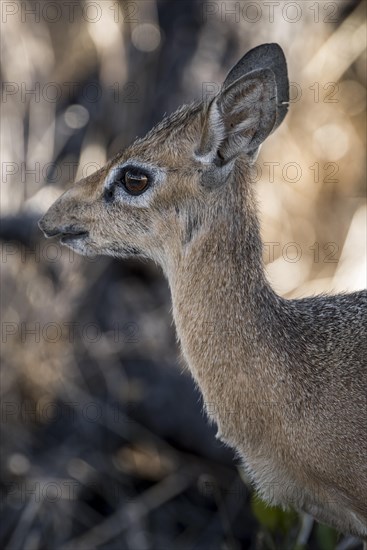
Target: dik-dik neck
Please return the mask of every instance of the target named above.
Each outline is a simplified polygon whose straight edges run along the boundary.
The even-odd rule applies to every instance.
[[[267,326],[272,323],[272,317],[277,307],[278,299],[267,283],[262,266],[262,249],[256,212],[251,189],[234,181],[227,192],[218,193],[218,202],[209,214],[204,225],[186,246],[179,260],[172,264],[168,276],[171,288],[174,315],[177,331],[185,358],[207,401],[213,402],[218,397],[228,400],[240,381],[247,385],[249,394],[253,392],[252,381],[256,380],[261,388],[274,387],[273,373],[267,371],[260,355],[266,353]],[[267,377],[262,385],[260,379]]]

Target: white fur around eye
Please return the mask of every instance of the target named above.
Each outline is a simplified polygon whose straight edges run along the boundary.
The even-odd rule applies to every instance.
[[[163,169],[154,165],[142,162],[137,159],[130,158],[128,161],[111,169],[105,181],[104,189],[108,189],[113,183],[120,170],[127,166],[136,168],[138,170],[140,169],[149,174],[150,182],[148,189],[140,195],[132,195],[127,192],[122,185],[114,187],[115,199],[120,202],[142,208],[149,206],[155,188],[161,184],[162,184],[166,176],[166,171]]]

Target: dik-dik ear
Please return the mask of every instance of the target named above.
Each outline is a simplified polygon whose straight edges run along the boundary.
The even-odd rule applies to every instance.
[[[275,76],[277,92],[277,112],[276,123],[273,131],[279,126],[287,114],[289,102],[289,85],[286,60],[283,51],[279,45],[275,43],[271,43],[261,45],[251,50],[241,58],[241,59],[231,70],[224,81],[223,88],[230,86],[234,82],[246,74],[255,70],[268,68],[272,70]]]
[[[276,44],[264,44],[248,52],[233,68],[227,76],[220,93],[211,103],[207,111],[200,145],[198,152],[204,162],[227,163],[238,155],[244,153],[253,158],[256,154],[258,148],[268,135],[276,129],[282,121],[287,113],[289,100],[289,86],[286,62],[282,49]]]
[[[275,76],[271,69],[261,69],[253,71],[224,88],[216,98],[210,103],[205,119],[200,146],[196,154],[206,163],[214,163],[218,165],[225,165],[240,154],[254,155],[260,145],[271,132],[275,126],[277,113],[276,109],[277,99]]]

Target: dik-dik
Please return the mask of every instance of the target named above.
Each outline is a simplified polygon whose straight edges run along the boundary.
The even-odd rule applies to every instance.
[[[59,236],[62,243],[82,254],[95,253],[124,258],[134,255],[152,259],[162,266],[171,290],[175,323],[183,354],[194,378],[201,390],[209,414],[218,426],[218,437],[238,451],[245,469],[261,496],[271,504],[291,505],[342,531],[367,539],[367,338],[367,292],[287,300],[277,295],[267,281],[264,270],[252,170],[260,145],[281,123],[288,111],[289,89],[286,62],[281,47],[267,43],[248,52],[229,73],[219,93],[212,100],[183,106],[95,173],[79,182],[54,203],[39,223],[46,237]]]

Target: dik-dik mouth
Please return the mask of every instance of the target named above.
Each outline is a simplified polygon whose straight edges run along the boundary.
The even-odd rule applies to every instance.
[[[89,236],[89,232],[87,231],[81,231],[77,232],[62,232],[60,235],[60,242],[63,244],[70,244],[83,239]]]
[[[51,228],[47,227],[42,218],[38,223],[39,227],[47,238],[55,237],[55,236],[59,238],[62,244],[70,244],[74,242],[85,238],[89,236],[89,232],[80,227],[73,225]]]

